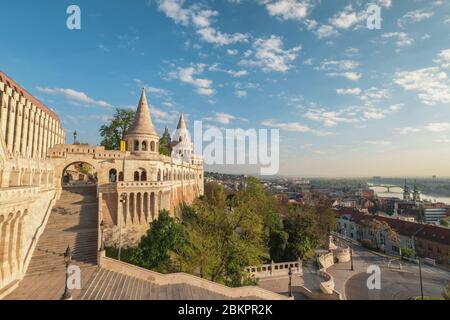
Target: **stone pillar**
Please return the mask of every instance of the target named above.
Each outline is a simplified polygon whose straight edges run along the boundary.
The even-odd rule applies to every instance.
[[[15,153],[20,153],[21,151],[22,131],[22,122],[24,107],[23,103],[25,99],[23,97],[19,97],[16,104],[16,118],[15,123],[14,142],[14,146],[13,148]]]
[[[22,155],[26,157],[27,155],[27,149],[29,137],[28,129],[29,121],[30,106],[30,102],[27,101],[25,106],[24,107],[23,111],[22,134],[21,149],[20,151]]]
[[[5,86],[5,92],[0,92],[0,127],[2,134],[3,138],[6,139],[7,118],[8,116],[8,103],[9,97],[6,93],[6,88],[5,84],[1,83],[0,84],[1,85]]]
[[[10,275],[8,269],[9,271],[9,261],[8,252],[10,233],[9,234],[10,228],[10,223],[13,215],[7,217],[0,217],[1,220],[3,218],[3,223],[0,222],[0,280],[0,287],[2,287],[8,283]]]
[[[7,148],[9,152],[13,153],[14,143],[15,120],[16,112],[16,103],[13,97],[10,97],[9,102],[9,112],[8,110],[9,115],[8,119],[7,132],[5,138],[6,138],[6,142]]]
[[[38,158],[42,159],[45,151],[44,148],[44,139],[45,121],[45,113],[42,111],[41,111],[39,127],[39,141],[38,145],[39,147],[39,151]]]
[[[32,158],[38,158],[38,147],[39,127],[40,115],[40,111],[37,107],[33,106],[34,110],[34,114],[33,121],[34,119],[33,126],[33,145]]]

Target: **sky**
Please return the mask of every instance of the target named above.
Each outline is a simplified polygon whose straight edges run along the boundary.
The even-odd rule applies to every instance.
[[[141,88],[146,88],[153,121],[161,135],[165,126],[174,129],[180,113],[185,113],[190,129],[194,120],[202,120],[205,127],[232,128],[271,128],[280,130],[280,175],[309,176],[450,176],[450,0],[349,0],[337,1],[315,0],[230,0],[190,1],[186,0],[32,1],[15,0],[1,7],[0,20],[4,26],[0,48],[0,68],[60,116],[69,144],[75,129],[81,142],[99,144],[98,128],[114,114],[114,108],[136,108]],[[69,30],[66,25],[68,5],[77,4],[81,10],[81,30]],[[367,29],[369,3],[377,4],[381,11],[381,29]],[[205,169],[244,174],[253,168],[225,165]]]

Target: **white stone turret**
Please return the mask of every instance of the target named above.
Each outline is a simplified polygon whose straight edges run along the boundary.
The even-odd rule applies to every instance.
[[[145,157],[154,154],[158,154],[159,150],[158,149],[159,137],[153,125],[150,114],[144,88],[142,91],[138,107],[135,116],[133,124],[128,131],[125,137],[127,144],[127,150],[133,154],[141,157]]]
[[[176,158],[181,159],[188,162],[192,159],[193,155],[193,145],[190,134],[187,128],[183,113],[182,113],[179,120],[177,128],[175,132],[172,137],[172,157]]]

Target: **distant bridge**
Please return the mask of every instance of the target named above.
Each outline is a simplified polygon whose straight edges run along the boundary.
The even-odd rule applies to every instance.
[[[395,185],[381,184],[372,184],[368,183],[369,187],[385,188],[389,194],[390,192],[391,194],[391,189],[394,188],[402,189],[402,187],[400,186]]]

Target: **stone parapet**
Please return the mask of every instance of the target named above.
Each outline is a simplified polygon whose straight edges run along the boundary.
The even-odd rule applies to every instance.
[[[218,293],[234,299],[251,298],[256,298],[268,300],[291,300],[288,297],[253,286],[248,286],[233,288],[191,275],[184,273],[162,274],[109,258],[101,256],[100,263],[100,267],[113,271],[131,276],[160,285],[164,285],[185,284],[198,287]]]

